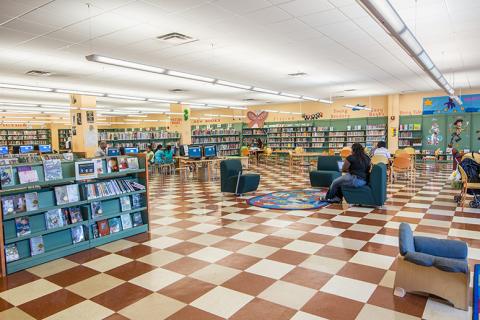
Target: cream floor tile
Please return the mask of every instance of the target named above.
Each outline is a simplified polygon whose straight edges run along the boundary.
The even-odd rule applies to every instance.
[[[416,203],[407,203],[406,202],[405,207],[416,208],[428,209],[430,206],[430,204]]]
[[[175,209],[181,206],[177,205],[171,204],[161,204],[163,205],[158,205],[154,208],[161,210],[170,210]]]
[[[366,225],[362,224],[353,224],[348,230],[363,232],[370,233],[377,233],[381,228],[382,227]]]
[[[61,258],[56,260],[55,260],[27,269],[30,272],[38,276],[43,278],[62,271],[69,269],[78,265],[78,264],[67,259]]]
[[[278,213],[270,211],[265,211],[254,215],[257,217],[270,219],[274,219],[278,217],[279,215]]]
[[[290,320],[328,320],[328,319],[321,317],[316,316],[311,314],[300,311],[296,313]]]
[[[413,212],[405,211],[400,211],[395,215],[397,216],[411,218],[419,219],[423,218],[424,214],[424,213]]]
[[[152,291],[157,291],[183,278],[184,276],[178,273],[169,270],[158,268],[143,274],[137,277],[130,280],[129,282],[143,287],[148,289]]]
[[[337,215],[337,216],[331,219],[331,221],[345,222],[348,223],[356,223],[362,218],[350,216],[344,215]]]
[[[222,259],[231,254],[232,252],[222,249],[211,247],[205,247],[189,255],[190,257],[194,258],[208,262],[213,263]]]
[[[329,242],[328,245],[342,248],[355,250],[359,250],[368,242],[355,239],[346,238],[340,237],[336,237]]]
[[[255,243],[253,243],[249,245],[244,247],[237,252],[239,253],[256,257],[261,258],[265,258],[269,256],[280,249],[273,247],[259,244]]]
[[[215,264],[211,264],[189,275],[189,277],[211,283],[216,285],[220,285],[240,273],[241,271],[236,269],[223,266]]]
[[[472,218],[464,217],[454,216],[452,220],[452,222],[468,224],[476,224],[476,225],[480,224],[480,219],[476,218]]]
[[[329,221],[325,219],[317,218],[306,217],[306,218],[301,219],[298,221],[299,223],[310,224],[319,226],[326,222],[327,221]]]
[[[383,214],[381,214],[370,213],[363,217],[366,219],[371,219],[383,221],[388,221],[392,219],[392,216]]]
[[[344,210],[335,209],[329,208],[321,208],[319,212],[321,213],[334,215],[341,214]]]
[[[138,243],[137,243],[123,239],[119,239],[121,240],[114,241],[99,247],[98,248],[102,250],[114,253],[115,252],[129,248],[138,245]]]
[[[164,249],[174,245],[182,242],[181,240],[174,238],[166,236],[164,236],[159,238],[148,241],[143,244],[151,246],[159,249]]]
[[[262,223],[262,225],[265,225],[275,227],[283,228],[293,223],[293,221],[276,219],[271,219]]]
[[[218,218],[214,216],[202,215],[195,215],[187,219],[186,220],[199,223],[205,223],[210,221],[217,220]]]
[[[211,224],[201,223],[194,226],[187,228],[187,230],[204,233],[207,233],[217,229],[221,227],[220,226]]]
[[[430,219],[422,219],[419,224],[419,225],[423,225],[439,227],[448,228],[450,227],[451,223],[450,221],[445,221]]]
[[[393,257],[372,253],[367,252],[359,251],[351,258],[349,262],[357,263],[373,267],[384,269],[389,269],[392,263],[394,262],[395,258]]]
[[[323,244],[300,240],[294,240],[284,247],[282,249],[286,249],[304,253],[308,254],[312,254],[316,252],[323,247]]]
[[[428,209],[427,212],[428,214],[432,214],[446,216],[454,216],[455,212],[455,210],[451,210],[433,209]]]
[[[324,235],[337,236],[344,232],[344,229],[329,227],[321,226],[319,226],[314,229],[310,231],[313,233],[324,234]]]
[[[177,300],[171,298],[157,293],[154,293],[121,310],[118,313],[128,318],[133,320],[158,319],[164,319],[176,312],[185,306],[186,304]]]
[[[182,255],[168,251],[164,250],[161,250],[148,255],[142,257],[138,259],[137,260],[145,263],[159,267],[160,267],[169,263],[177,260],[183,257]]]
[[[285,306],[298,310],[307,302],[311,299],[311,298],[317,291],[313,289],[283,281],[277,281],[269,287],[262,292],[259,296],[260,298]]]
[[[320,289],[320,291],[343,297],[361,302],[366,303],[375,290],[377,286],[375,284],[335,275]]]
[[[469,311],[465,311],[454,308],[449,304],[439,300],[431,298],[429,298],[425,307],[424,313],[423,314],[422,319],[429,320],[468,320],[472,319],[472,309],[469,307]]]
[[[132,259],[128,258],[115,254],[109,254],[111,255],[104,256],[88,262],[83,265],[91,268],[100,272],[104,272],[112,269],[132,261]]]
[[[242,221],[236,221],[227,225],[229,226],[227,227],[239,230],[247,230],[252,228],[256,226],[256,224]]]
[[[324,257],[318,256],[313,255],[301,263],[300,266],[305,268],[332,274],[336,274],[346,263],[345,261]]]
[[[60,289],[61,287],[44,279],[39,279],[32,282],[23,285],[0,293],[0,297],[13,305],[17,306],[29,301],[51,293]]]
[[[264,259],[251,266],[247,269],[245,271],[256,274],[275,279],[280,279],[294,268],[295,266],[288,264],[271,260]]]
[[[151,228],[150,232],[153,234],[163,236],[167,236],[167,235],[183,230],[180,228],[169,226],[159,226],[161,227],[157,227]]]
[[[375,209],[368,207],[361,207],[353,206],[349,208],[348,211],[352,211],[359,212],[369,213],[373,211]]]
[[[243,231],[231,237],[233,239],[249,242],[255,242],[267,236],[266,234],[248,231]]]
[[[204,215],[210,213],[212,210],[201,208],[195,208],[197,209],[193,209],[186,212],[186,213],[191,214],[200,215]]]
[[[461,229],[457,229],[451,228],[449,231],[448,235],[451,236],[467,238],[474,239],[480,239],[480,232],[476,231],[466,230]]]
[[[1,312],[0,313],[0,320],[33,320],[36,319],[30,316],[30,315],[19,309],[15,307],[14,307]]]
[[[225,207],[221,208],[222,213],[228,213],[232,214],[242,210],[242,208],[232,207]],[[240,216],[236,216],[238,219],[239,220],[241,220],[245,218],[246,217],[242,218]],[[228,218],[225,218],[225,216],[221,217],[227,219],[234,220],[238,220],[237,219]],[[234,217],[235,216],[231,216]]]
[[[255,297],[222,287],[217,287],[207,293],[191,303],[192,306],[211,313],[224,318],[228,318],[236,312]]]
[[[272,235],[280,237],[282,237],[290,239],[297,239],[304,235],[306,232],[300,230],[296,230],[287,228],[281,228],[281,229],[273,233]]]
[[[89,300],[87,300],[82,302],[71,307],[61,311],[45,319],[48,320],[69,320],[73,319],[78,320],[97,320],[103,319],[109,316],[115,312]]]
[[[243,220],[251,216],[245,214],[231,213],[223,216],[222,215],[222,219],[232,220],[237,221]],[[236,212],[242,209],[241,208],[237,208],[231,207],[231,208],[236,209],[235,212]],[[231,210],[227,211],[224,211],[224,210],[229,208],[229,207],[225,208],[222,208],[222,212],[228,212]]]
[[[388,270],[382,279],[379,284],[381,286],[392,288],[394,287],[395,275],[396,274],[394,271]]]
[[[150,222],[157,224],[164,225],[164,226],[173,224],[182,220],[177,218],[171,217],[163,217],[161,218],[155,219]]]
[[[355,320],[369,320],[373,319],[392,320],[420,320],[419,318],[406,314],[387,309],[372,305],[366,304],[362,309]]]
[[[368,241],[371,242],[376,243],[393,246],[398,246],[398,237],[391,236],[387,235],[380,234],[376,234]]]
[[[202,234],[188,240],[190,242],[191,242],[203,245],[209,246],[219,242],[227,238],[219,236],[207,234]]]
[[[65,288],[87,299],[89,299],[100,294],[109,290],[123,283],[124,281],[117,278],[103,273],[101,273],[67,287]]]

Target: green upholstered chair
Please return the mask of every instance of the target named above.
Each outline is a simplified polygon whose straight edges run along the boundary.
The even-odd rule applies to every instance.
[[[342,158],[339,156],[319,156],[317,164],[317,170],[310,171],[310,181],[312,187],[329,187],[333,180],[341,176],[341,173],[338,167],[338,161],[342,161]]]
[[[238,159],[221,160],[220,167],[221,192],[228,192],[237,194],[241,194],[249,192],[256,191],[258,188],[260,180],[260,174],[242,174],[242,168],[241,161]]]
[[[380,163],[373,166],[369,176],[369,180],[367,185],[358,188],[352,187],[342,187],[342,192],[345,199],[349,204],[353,204],[371,206],[383,206],[386,200],[387,194],[387,182],[386,167],[384,163]]]

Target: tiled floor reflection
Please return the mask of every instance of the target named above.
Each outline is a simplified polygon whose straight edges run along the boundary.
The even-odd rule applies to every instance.
[[[0,281],[0,319],[165,319],[192,320],[225,319],[313,320],[432,319],[470,319],[467,312],[459,311],[438,300],[410,294],[403,299],[392,296],[392,287],[395,275],[395,258],[397,254],[397,230],[400,222],[409,222],[417,234],[446,238],[458,238],[469,242],[471,265],[480,260],[479,210],[467,209],[462,213],[453,201],[456,190],[452,190],[446,181],[449,171],[426,167],[418,170],[415,182],[408,182],[402,177],[388,187],[388,203],[383,209],[334,205],[312,211],[275,211],[250,206],[242,199],[219,193],[219,181],[201,182],[193,178],[181,180],[177,177],[151,177],[151,233],[136,236],[64,258],[14,274]],[[251,168],[262,174],[259,194],[279,190],[308,188],[309,184],[305,174],[292,173],[285,167]]]

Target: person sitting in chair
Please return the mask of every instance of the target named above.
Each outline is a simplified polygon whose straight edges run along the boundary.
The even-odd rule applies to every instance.
[[[345,174],[337,178],[332,182],[326,195],[325,200],[333,203],[342,201],[343,196],[341,192],[341,187],[346,186],[361,187],[366,185],[371,163],[369,158],[365,152],[364,147],[358,143],[354,143],[352,146],[352,154],[345,159],[342,170]]]

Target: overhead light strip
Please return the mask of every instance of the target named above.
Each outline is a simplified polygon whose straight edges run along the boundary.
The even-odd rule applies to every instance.
[[[461,99],[455,95],[455,91],[435,65],[423,47],[388,0],[356,0],[390,35],[416,62],[430,77],[434,82],[461,105],[462,103]]]

